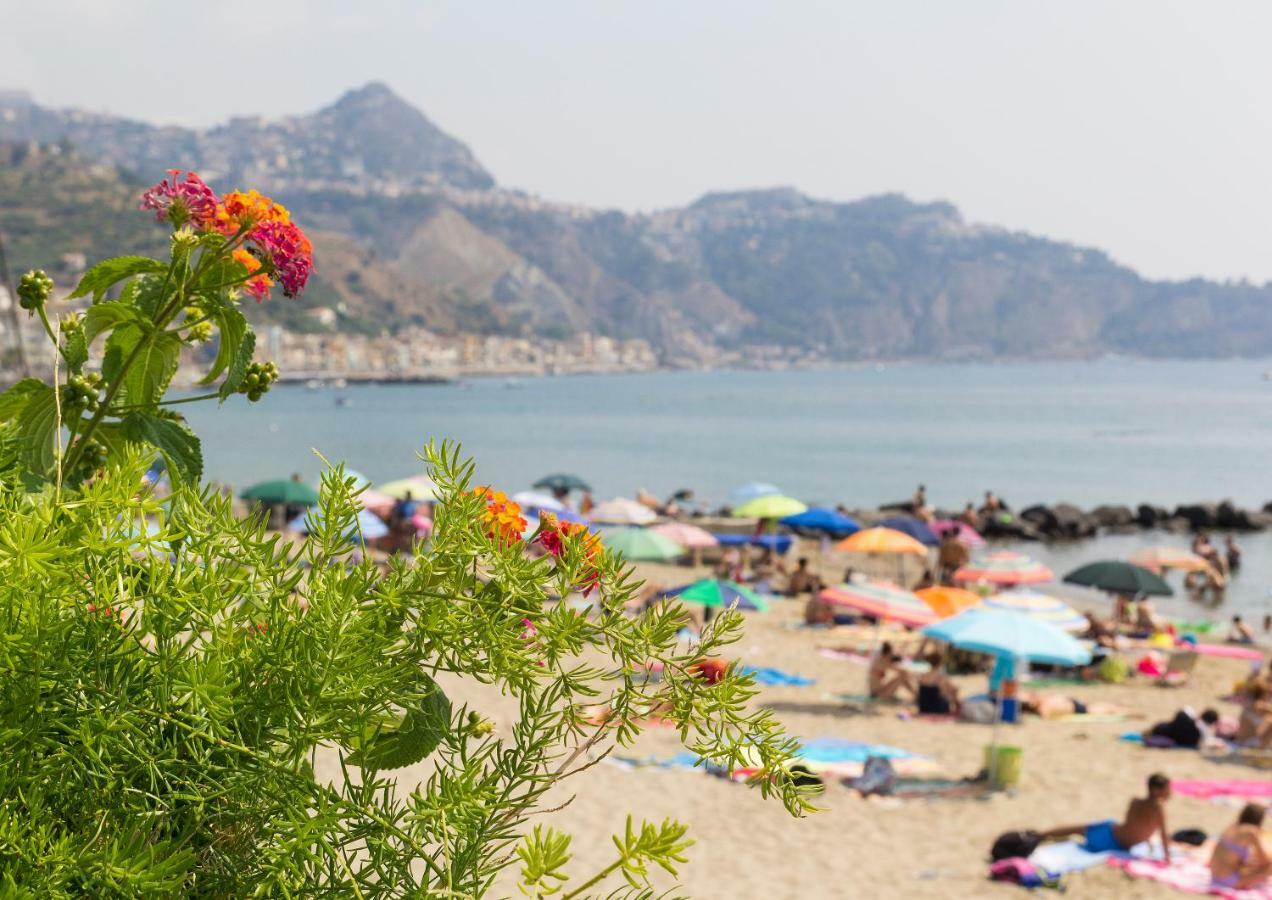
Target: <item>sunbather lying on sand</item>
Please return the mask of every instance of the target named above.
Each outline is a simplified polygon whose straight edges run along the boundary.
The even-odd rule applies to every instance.
[[[1118,716],[1135,717],[1139,715],[1132,710],[1112,703],[1098,702],[1087,703],[1075,698],[1043,693],[1026,691],[1019,694],[1020,705],[1024,712],[1034,714],[1046,719],[1054,719],[1075,715]]]
[[[1164,804],[1171,796],[1170,780],[1163,774],[1155,773],[1147,780],[1147,797],[1130,800],[1122,823],[1111,819],[1086,825],[1069,826],[1042,832],[1043,840],[1049,840],[1080,836],[1084,838],[1084,848],[1093,853],[1112,851],[1124,852],[1138,844],[1149,840],[1156,834],[1160,834],[1166,863],[1170,863],[1169,833],[1166,824]]]

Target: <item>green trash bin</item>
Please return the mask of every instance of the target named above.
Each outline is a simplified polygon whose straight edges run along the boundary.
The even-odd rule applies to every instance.
[[[1023,768],[1023,748],[1009,745],[985,746],[985,765],[991,786],[996,789],[1014,788],[1019,784]]]

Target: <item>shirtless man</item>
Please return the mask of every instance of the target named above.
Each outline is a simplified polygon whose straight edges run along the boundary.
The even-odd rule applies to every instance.
[[[1262,830],[1265,808],[1256,804],[1247,804],[1240,813],[1237,822],[1225,829],[1216,842],[1209,864],[1214,886],[1235,890],[1243,890],[1261,885],[1272,876],[1272,859],[1262,837]]]
[[[1147,797],[1131,799],[1121,824],[1112,819],[1084,825],[1059,828],[1041,833],[1044,840],[1081,835],[1084,839],[1084,849],[1093,853],[1112,851],[1124,852],[1138,844],[1149,840],[1155,834],[1160,834],[1166,864],[1171,860],[1168,828],[1166,822],[1164,805],[1171,795],[1170,780],[1163,774],[1155,773],[1147,779]]]

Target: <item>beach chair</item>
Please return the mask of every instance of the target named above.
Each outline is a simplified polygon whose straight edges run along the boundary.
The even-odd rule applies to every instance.
[[[1166,670],[1157,682],[1161,686],[1173,687],[1185,685],[1190,678],[1200,655],[1193,650],[1173,650],[1166,660]]]

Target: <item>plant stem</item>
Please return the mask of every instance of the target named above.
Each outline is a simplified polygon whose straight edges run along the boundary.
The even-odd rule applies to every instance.
[[[622,864],[622,860],[620,859],[604,869],[574,890],[562,896],[561,900],[570,900],[599,883],[619,869]]]

